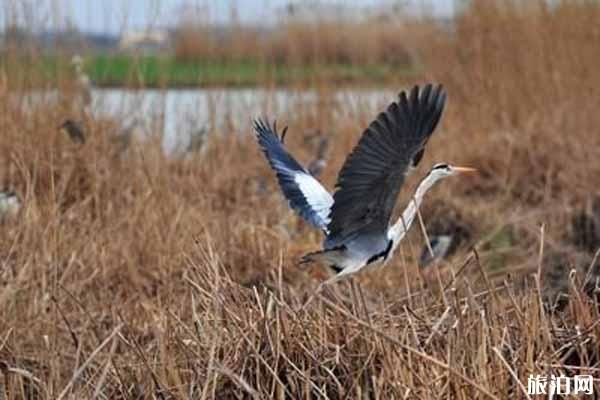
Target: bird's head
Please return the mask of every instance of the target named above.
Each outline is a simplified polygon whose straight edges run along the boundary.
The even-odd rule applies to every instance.
[[[477,171],[476,169],[468,167],[464,167],[454,166],[444,163],[439,163],[434,165],[428,174],[426,175],[418,186],[416,196],[418,197],[424,195],[426,191],[430,189],[437,182],[442,179],[453,175],[465,173],[473,173]]]
[[[438,163],[433,166],[429,174],[434,180],[438,180],[446,177],[458,174],[474,173],[478,171],[474,168],[466,167],[454,166],[449,164],[443,163]]]

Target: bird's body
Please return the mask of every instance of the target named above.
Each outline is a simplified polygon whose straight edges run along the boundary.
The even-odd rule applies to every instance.
[[[410,228],[427,191],[440,179],[448,175],[447,164],[436,164],[420,183],[408,206],[395,223],[382,232],[369,232],[365,234],[358,234],[347,240],[340,246],[331,246],[329,235],[325,240],[323,246],[325,250],[314,253],[310,253],[303,257],[304,262],[314,261],[328,264],[337,273],[332,281],[336,281],[344,278],[359,271],[385,265],[392,257],[396,249]]]
[[[308,164],[307,169],[313,177],[318,177],[322,172],[327,164],[327,160],[326,155],[329,145],[330,141],[329,137],[320,135],[320,132],[318,132],[319,138],[318,146],[316,152],[315,158]]]
[[[329,265],[337,274],[327,282],[333,282],[369,267],[386,264],[410,227],[426,192],[439,180],[455,173],[472,169],[450,166],[446,164],[436,164],[420,183],[408,206],[396,223],[390,226],[390,219],[401,187],[407,174],[418,164],[424,153],[424,147],[440,119],[447,96],[441,86],[428,85],[422,90],[415,86],[410,93],[401,92],[397,101],[393,103],[372,122],[346,160],[339,174],[333,196],[303,167],[286,151],[276,129],[263,121],[256,121],[255,126],[259,143],[272,167],[276,172],[280,186],[291,207],[306,220],[322,230],[326,235],[323,245],[323,250],[305,255],[303,262],[322,262]]]
[[[428,231],[429,243],[423,247],[419,261],[419,267],[423,269],[432,264],[436,264],[452,256],[464,242],[468,241],[471,235],[470,228],[454,220],[449,220],[443,221],[444,227],[440,227],[441,223],[438,221],[437,226],[431,227]]]
[[[65,132],[69,137],[73,143],[78,144],[85,144],[85,139],[84,130],[81,124],[71,119],[66,119],[59,127],[60,130]]]
[[[78,96],[78,100],[84,108],[90,107],[92,103],[92,93],[93,85],[91,80],[88,75],[84,72],[83,67],[83,59],[78,55],[74,55],[71,60],[71,63],[74,68],[76,76],[75,82]]]
[[[453,239],[453,235],[438,235],[431,238],[428,245],[425,246],[422,251],[419,260],[419,265],[422,269],[426,267],[433,263],[443,259],[449,252]]]
[[[14,217],[19,211],[21,207],[21,203],[18,197],[15,192],[11,191],[0,191],[0,220],[1,220],[7,217]]]

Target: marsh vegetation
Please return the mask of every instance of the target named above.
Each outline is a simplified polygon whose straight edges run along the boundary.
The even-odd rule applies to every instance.
[[[600,218],[596,200],[600,195],[600,68],[600,6],[597,2],[563,1],[551,7],[544,2],[486,1],[475,1],[455,20],[452,34],[430,21],[413,22],[409,53],[419,58],[423,72],[410,83],[443,82],[449,94],[448,107],[420,165],[406,185],[399,203],[403,205],[423,172],[434,162],[445,161],[479,168],[479,176],[449,180],[429,194],[421,211],[425,230],[458,224],[470,232],[452,256],[436,266],[432,279],[425,279],[417,266],[425,238],[417,223],[387,268],[358,277],[359,290],[340,283],[306,308],[300,307],[329,272],[323,267],[299,269],[299,257],[319,247],[321,238],[287,209],[272,173],[249,132],[251,118],[266,114],[289,126],[286,144],[301,161],[310,162],[318,146],[311,138],[317,129],[331,141],[321,179],[332,189],[341,163],[374,115],[374,107],[337,97],[337,83],[320,76],[289,86],[290,93],[312,90],[310,100],[298,95],[276,108],[266,95],[257,107],[259,115],[233,116],[227,102],[210,109],[202,149],[179,158],[164,153],[161,128],[149,124],[144,140],[117,141],[114,134],[123,128],[121,117],[83,113],[86,143],[75,143],[57,127],[74,116],[72,82],[66,77],[49,84],[59,97],[30,103],[33,76],[21,75],[13,80],[11,67],[0,70],[0,169],[4,187],[17,193],[22,205],[17,214],[0,220],[0,391],[7,399],[126,398],[363,398],[484,399],[525,398],[528,374],[598,374],[600,322],[598,293]],[[309,41],[299,41],[323,60],[342,44],[321,48]],[[358,49],[367,27],[349,27],[343,30]],[[273,80],[268,75],[258,82],[260,89],[274,90]],[[389,46],[379,38],[381,54],[394,53],[393,35]],[[390,79],[384,89],[401,90],[402,80]],[[5,54],[6,65],[18,60],[17,55]],[[292,55],[292,40],[281,47]]]

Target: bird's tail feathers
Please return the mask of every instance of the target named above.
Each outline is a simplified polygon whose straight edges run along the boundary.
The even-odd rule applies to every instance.
[[[344,254],[345,248],[343,247],[336,248],[314,252],[309,253],[302,257],[300,263],[301,265],[311,263],[320,263],[328,265],[339,265],[343,262],[344,258]]]

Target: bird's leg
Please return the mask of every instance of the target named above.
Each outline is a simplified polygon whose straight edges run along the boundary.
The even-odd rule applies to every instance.
[[[355,281],[354,277],[350,277],[348,284],[349,284],[350,289],[352,297],[352,302],[353,312],[358,318],[359,314],[359,305],[358,301],[357,290],[356,288],[358,284]]]
[[[370,324],[370,318],[367,306],[363,292],[362,288],[362,284],[361,286],[360,283],[357,286],[358,291],[359,295],[359,299],[360,299],[365,316],[369,322]]]
[[[314,292],[309,298],[306,302],[301,308],[301,310],[305,310],[308,305],[314,301],[314,300],[320,293],[324,288],[327,284],[328,285],[329,280],[328,280],[321,283]]]
[[[345,277],[346,276],[338,274],[328,279],[320,284],[315,291],[303,306],[302,309],[304,309],[322,292],[325,287],[329,287],[335,283],[336,283]]]
[[[305,309],[326,286],[330,286],[339,281],[348,277],[349,277],[349,273],[341,272],[328,279],[320,284],[315,291],[303,306],[302,309]],[[333,250],[336,251],[338,250]]]
[[[358,317],[360,317],[361,311],[363,312],[365,317],[369,320],[369,314],[367,306],[363,292],[361,283],[359,281],[355,281],[353,277],[351,277],[350,284],[351,289],[352,293],[352,300],[354,314]]]
[[[431,245],[431,242],[424,223],[421,213],[418,207],[417,208],[417,215],[422,233],[425,239],[427,249],[428,249],[430,255],[434,260],[435,256]],[[416,200],[414,200],[415,202],[415,206],[417,205]]]

